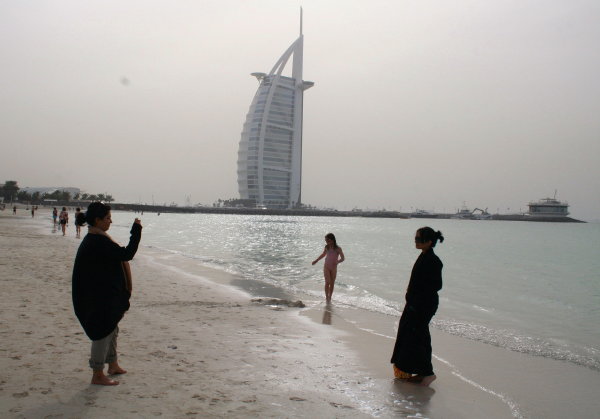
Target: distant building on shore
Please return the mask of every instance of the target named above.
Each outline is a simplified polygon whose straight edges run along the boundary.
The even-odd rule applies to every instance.
[[[269,73],[251,73],[260,83],[252,101],[243,128],[239,145],[237,169],[240,199],[254,201],[257,207],[278,209],[298,207],[301,202],[303,92],[315,83],[302,80],[303,61],[302,15],[300,25],[300,35],[277,61]],[[292,55],[293,59],[291,77],[281,75]]]
[[[568,208],[569,206],[567,202],[563,202],[556,199],[556,192],[554,198],[543,198],[538,201],[534,202],[530,202],[528,205],[529,208],[528,215],[536,217],[566,217],[569,215]]]
[[[67,192],[73,197],[81,193],[81,189],[74,187],[24,187],[19,190],[25,192],[31,195],[37,192],[41,195],[47,194],[51,194],[57,191],[62,192]]]

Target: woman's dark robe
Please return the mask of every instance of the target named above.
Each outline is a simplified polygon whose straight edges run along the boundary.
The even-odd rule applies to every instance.
[[[431,345],[431,337],[429,331],[429,322],[436,312],[438,305],[438,292],[442,287],[442,278],[441,273],[443,264],[434,252],[432,248],[419,256],[413,267],[406,295],[406,303],[400,320],[397,337],[391,361],[397,367],[404,372],[426,376],[433,375],[433,369],[431,361],[432,350]]]
[[[72,279],[72,296],[75,313],[88,337],[92,340],[98,340],[104,338],[114,330],[125,313],[129,308],[130,293],[126,290],[126,280],[122,262],[131,260],[136,253],[141,237],[141,225],[134,223],[132,227],[130,240],[127,247],[121,247],[106,236],[97,234],[87,234],[82,241],[78,250],[75,260]]]

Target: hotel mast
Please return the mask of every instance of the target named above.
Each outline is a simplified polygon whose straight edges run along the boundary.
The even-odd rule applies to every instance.
[[[315,83],[302,80],[303,55],[302,11],[300,21],[300,35],[276,62],[269,74],[261,73],[251,73],[259,82],[259,86],[254,96],[242,130],[239,146],[237,168],[240,199],[253,200],[258,207],[275,208],[293,208],[301,204],[303,96],[303,92]],[[291,77],[282,76],[282,73],[292,55],[293,59]]]

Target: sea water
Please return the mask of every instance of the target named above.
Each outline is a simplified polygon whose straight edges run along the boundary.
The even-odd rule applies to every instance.
[[[310,265],[323,251],[325,233],[333,232],[347,259],[339,267],[333,299],[336,304],[398,317],[401,313],[411,268],[419,253],[414,246],[414,232],[425,224],[443,232],[446,240],[434,249],[444,264],[439,310],[433,321],[433,327],[463,337],[525,353],[571,362],[600,372],[600,223],[584,224],[459,220],[268,216],[148,213],[142,217],[144,228],[142,245],[181,255],[203,265],[233,273],[246,280],[257,280],[280,288],[314,302],[324,300],[322,262],[315,266]],[[121,243],[127,242],[132,213],[114,212],[110,233]]]

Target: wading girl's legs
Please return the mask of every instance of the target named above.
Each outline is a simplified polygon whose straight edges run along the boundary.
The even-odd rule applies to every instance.
[[[325,268],[324,270],[325,282],[325,290],[326,300],[327,302],[331,301],[335,281],[336,277],[337,271],[336,269],[331,269]]]
[[[330,301],[329,296],[329,284],[331,280],[330,277],[330,273],[328,269],[326,268],[324,268],[324,274],[325,282],[324,289],[326,300],[327,301],[329,302]]]

